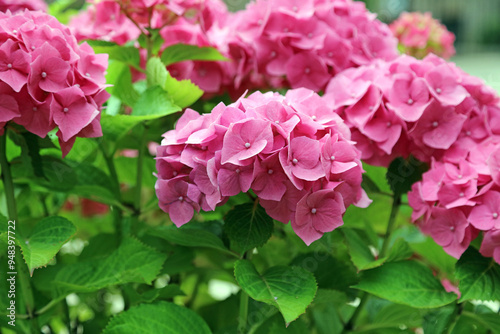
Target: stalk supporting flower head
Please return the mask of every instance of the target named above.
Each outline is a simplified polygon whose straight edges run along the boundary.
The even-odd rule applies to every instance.
[[[160,206],[178,227],[191,220],[195,211],[203,210],[208,211],[223,203],[231,196],[251,190],[259,197],[261,204],[271,217],[284,223],[291,221],[294,231],[308,244],[343,224],[342,217],[348,205],[367,206],[370,202],[360,185],[362,170],[359,152],[350,139],[349,129],[338,115],[334,113],[316,93],[307,89],[290,90],[285,96],[270,92],[265,94],[257,92],[230,105],[219,104],[208,114],[201,115],[188,108],[178,122],[175,129],[164,134],[164,138],[157,150],[157,162],[158,178],[156,190]]]

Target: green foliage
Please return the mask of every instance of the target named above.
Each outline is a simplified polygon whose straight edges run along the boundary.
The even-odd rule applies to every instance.
[[[133,282],[150,284],[158,275],[166,258],[166,256],[152,249],[133,238],[126,238],[117,249],[108,256],[100,261],[89,260],[71,264],[62,268],[57,274],[54,280],[54,297],[63,297],[72,292],[89,292],[98,290],[109,286]]]
[[[141,334],[160,333],[183,334],[187,333],[198,334],[212,334],[206,323],[194,312],[190,310],[172,303],[162,302],[154,304],[142,304],[113,317],[102,333],[105,334]]]
[[[402,261],[396,262],[386,263],[380,267],[364,271],[358,284],[353,287],[394,302],[418,308],[432,308],[446,305],[456,300],[457,296],[453,293],[446,292],[440,282],[435,278],[430,269],[419,263],[414,261]]]
[[[260,275],[251,262],[247,260],[240,260],[236,262],[234,271],[236,279],[243,290],[253,299],[275,306],[281,313],[287,325],[296,319],[301,315],[312,301],[316,293],[317,287],[314,277],[310,272],[298,267],[292,267],[278,266],[270,268]]]
[[[459,289],[461,293],[460,302],[473,299],[480,300],[500,300],[500,266],[491,258],[485,258],[479,254],[479,252],[471,247],[469,247],[456,264],[456,276],[459,281]]]
[[[273,221],[266,213],[264,209],[256,203],[252,203],[242,204],[235,207],[226,214],[224,229],[230,239],[234,244],[235,248],[242,253],[249,250],[262,245],[271,237],[273,229]]]
[[[199,47],[195,45],[179,44],[175,44],[166,48],[162,53],[161,59],[163,63],[167,66],[181,61],[190,60],[201,60],[212,61],[221,60],[223,61],[228,59],[221,55],[219,51],[212,47]]]
[[[388,183],[395,196],[398,197],[406,193],[411,190],[411,186],[422,178],[422,174],[428,169],[427,165],[410,156],[408,159],[398,158],[394,159],[389,166],[386,175]]]
[[[64,243],[76,233],[76,227],[69,221],[62,217],[46,217],[36,224],[30,236],[25,238],[18,236],[19,243],[22,250],[25,261],[28,267],[32,276],[34,269],[47,265],[54,257]]]

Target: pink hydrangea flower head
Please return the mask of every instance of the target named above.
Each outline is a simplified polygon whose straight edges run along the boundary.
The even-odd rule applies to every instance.
[[[47,12],[47,4],[42,0],[0,0],[0,12],[5,12],[8,10],[13,13],[14,13],[26,10],[35,11],[40,11]]]
[[[311,90],[302,88],[290,91],[284,96],[269,92],[264,94],[257,92],[230,105],[219,104],[208,114],[201,115],[188,108],[178,121],[174,130],[165,133],[161,144],[157,148],[157,177],[156,190],[162,209],[169,214],[172,221],[179,226],[192,219],[195,210],[214,210],[216,206],[225,203],[229,197],[251,190],[256,194],[261,204],[270,216],[284,223],[292,222],[292,227],[307,245],[342,224],[342,215],[350,204],[365,206],[371,202],[361,188],[362,172],[360,154],[350,139],[349,129],[327,103]]]
[[[25,127],[26,130],[42,137],[55,128],[59,129],[56,134],[59,138],[63,156],[67,154],[75,142],[76,137],[94,137],[102,135],[100,124],[100,109],[109,96],[105,89],[104,73],[107,67],[107,55],[98,55],[86,44],[79,46],[68,28],[59,23],[56,19],[44,13],[25,11],[13,14],[9,12],[0,17],[0,32],[4,34],[0,46],[0,95],[2,95],[0,123],[11,121]]]
[[[455,38],[454,34],[447,30],[445,26],[431,16],[431,13],[407,12],[403,12],[397,20],[390,24],[390,28],[394,35],[399,40],[399,49],[404,53],[419,58],[423,58],[428,54],[433,53],[443,58],[448,59],[455,54],[455,49],[453,45]]]

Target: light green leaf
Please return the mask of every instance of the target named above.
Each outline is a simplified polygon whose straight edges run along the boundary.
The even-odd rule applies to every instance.
[[[500,266],[491,258],[485,258],[476,250],[470,247],[462,254],[456,265],[456,277],[459,281],[459,290],[461,293],[460,303],[467,300],[500,300]]]
[[[157,85],[163,88],[168,94],[174,104],[182,108],[184,108],[192,104],[196,101],[203,95],[203,91],[196,85],[189,80],[178,80],[172,77],[167,71],[165,66],[160,59],[154,57],[149,60],[146,68],[147,80],[148,86],[152,86]]]
[[[139,98],[133,109],[132,116],[163,116],[171,114],[182,110],[179,106],[175,105],[167,92],[157,85],[149,87]]]
[[[84,261],[69,265],[59,271],[54,281],[55,293],[55,297],[59,297],[64,296],[72,292],[91,292],[109,286],[134,282],[150,284],[158,275],[166,258],[166,256],[144,245],[134,238],[129,237],[124,239],[119,247],[107,257],[98,261],[92,260]]]
[[[249,250],[262,245],[271,237],[273,229],[273,222],[272,218],[268,216],[263,208],[256,203],[247,203],[236,206],[226,214],[224,228],[229,238],[242,253]]]
[[[55,217],[48,217],[43,219],[36,224],[30,236],[25,239],[18,236],[24,259],[28,266],[31,276],[33,273],[34,269],[47,265],[52,260],[64,243],[76,233],[76,227],[69,221],[66,218],[54,216]]]
[[[270,268],[261,275],[257,271],[251,262],[247,260],[240,260],[235,263],[235,278],[243,290],[253,299],[275,306],[281,313],[287,325],[304,313],[308,305],[313,301],[317,288],[313,274],[299,267],[294,267],[278,266]]]
[[[172,243],[189,247],[205,247],[219,250],[231,255],[236,256],[236,255],[228,250],[224,245],[221,239],[211,232],[198,228],[193,228],[188,225],[178,228],[175,226],[160,226],[153,229],[150,234],[164,239]]]
[[[455,273],[455,267],[457,259],[448,254],[443,250],[442,246],[439,246],[431,237],[427,237],[424,242],[418,243],[411,243],[410,247],[418,254],[428,263],[432,266],[436,267],[445,272],[451,275]]]
[[[118,63],[114,62],[116,63],[112,63],[111,68],[112,72],[107,77],[108,83],[115,85],[107,89],[109,93],[121,100],[125,104],[132,107],[136,104],[139,98],[139,94],[132,84],[132,77],[130,69],[128,66],[122,63]]]
[[[399,262],[389,262],[380,267],[364,271],[358,284],[352,287],[362,290],[393,302],[403,304],[417,308],[432,308],[446,305],[456,300],[456,295],[445,291],[439,280],[435,278],[430,269],[419,263],[414,261],[403,261]]]
[[[193,83],[189,80],[178,80],[174,78],[170,75],[168,75],[164,88],[167,91],[174,102],[174,103],[182,108],[189,106],[195,102],[203,95],[203,91],[197,85]]]
[[[209,61],[228,60],[220,54],[218,50],[212,47],[199,47],[195,45],[181,44],[175,44],[168,47],[162,52],[161,59],[163,63],[167,66],[175,63],[187,60],[204,60]]]
[[[175,304],[166,302],[160,302],[153,304],[143,304],[133,307],[126,311],[112,318],[102,333],[105,334],[145,334],[158,333],[181,334],[211,334],[209,327],[201,317],[191,310]]]

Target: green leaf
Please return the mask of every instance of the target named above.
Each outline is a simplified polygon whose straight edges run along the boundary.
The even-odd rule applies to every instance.
[[[109,59],[119,61],[123,63],[134,67],[140,69],[140,58],[139,49],[133,46],[121,46],[115,43],[111,42],[96,40],[87,40],[87,43],[94,49],[95,53],[104,53],[109,55]]]
[[[480,314],[472,313],[467,311],[463,311],[462,315],[471,319],[474,320],[490,330],[491,330],[492,333],[500,333],[500,315],[496,313],[490,313]]]
[[[277,307],[281,313],[287,325],[304,313],[307,307],[313,301],[317,288],[316,281],[311,273],[299,267],[294,267],[278,266],[270,268],[261,275],[257,271],[251,262],[247,260],[240,260],[235,263],[235,278],[241,287],[251,298]]]
[[[452,305],[440,308],[431,311],[424,316],[423,321],[422,327],[425,334],[440,334],[444,333],[450,326],[454,318],[453,316],[456,309],[456,305]]]
[[[115,86],[108,88],[108,92],[119,99],[125,104],[132,107],[136,104],[139,98],[139,94],[132,84],[132,77],[130,69],[127,65],[120,63],[112,63],[110,66],[112,71],[106,78],[108,83]]]
[[[154,57],[149,60],[146,68],[147,80],[148,86],[152,86],[157,85],[163,88],[168,94],[174,104],[182,108],[184,108],[192,104],[196,101],[203,95],[203,91],[189,80],[178,80],[172,77],[167,71],[165,66],[160,59]]]
[[[422,174],[429,168],[425,163],[421,162],[412,156],[411,155],[407,160],[400,157],[393,160],[388,168],[386,176],[388,182],[394,194],[395,198],[399,197],[411,190],[411,186],[416,182],[422,179]]]
[[[443,250],[442,246],[439,246],[431,237],[427,237],[424,242],[418,243],[413,243],[409,246],[419,255],[430,265],[437,268],[441,271],[445,272],[451,275],[455,274],[455,267],[457,259],[448,254]]]
[[[52,260],[64,243],[76,233],[76,227],[69,221],[62,217],[53,216],[55,217],[48,217],[43,219],[36,224],[30,236],[24,239],[19,236],[20,245],[22,250],[24,258],[32,276],[34,269],[47,265]]]
[[[456,265],[456,277],[459,281],[459,290],[461,293],[460,303],[467,300],[500,300],[500,266],[491,258],[484,258],[478,251],[471,247],[469,247],[462,255]]]
[[[147,61],[146,70],[147,85],[152,86],[157,85],[163,88],[165,85],[167,79],[168,73],[165,66],[158,57],[153,57]]]
[[[174,78],[170,75],[168,75],[164,88],[168,92],[174,103],[182,108],[184,108],[191,105],[195,102],[202,96],[204,92],[197,85],[193,83],[189,80],[178,80]]]
[[[139,98],[133,109],[132,116],[163,116],[171,114],[182,110],[179,106],[175,105],[167,92],[163,90],[160,86],[156,85],[155,86],[149,87]]]
[[[431,308],[446,305],[456,300],[456,295],[445,291],[439,280],[435,278],[430,269],[419,263],[414,261],[403,261],[399,262],[389,262],[380,267],[364,271],[358,284],[352,287],[362,290],[393,302],[403,304],[417,308]]]
[[[380,266],[385,262],[385,258],[379,259],[375,259],[375,258],[370,249],[370,243],[368,238],[362,230],[348,228],[344,228],[342,231],[345,237],[346,243],[349,250],[349,254],[354,265],[360,270],[364,270],[369,269]]]
[[[157,55],[161,48],[164,44],[165,41],[159,33],[160,29],[156,29],[146,28],[148,30],[150,37],[152,45],[152,50],[151,50],[153,55]],[[137,40],[139,44],[144,50],[148,50],[148,44],[147,39],[145,34],[141,34]]]
[[[153,229],[150,234],[164,239],[172,243],[189,247],[205,247],[219,250],[225,253],[235,256],[237,256],[228,250],[224,245],[221,239],[211,232],[198,228],[194,228],[188,225],[185,225],[180,228],[173,226],[160,226]]]
[[[313,273],[317,281],[319,288],[326,289],[335,289],[341,291],[346,291],[351,286],[357,283],[358,281],[356,269],[350,262],[341,260],[326,253],[318,252],[310,252],[312,253],[301,254],[291,261],[291,265],[297,265]]]
[[[191,310],[175,304],[166,302],[160,302],[153,304],[142,304],[132,308],[112,318],[102,333],[105,334],[143,334],[158,333],[181,334],[212,334],[208,326],[201,317]]]
[[[199,47],[195,45],[191,45],[185,44],[179,43],[181,44],[175,44],[168,47],[162,52],[161,59],[163,63],[167,66],[175,63],[187,60],[195,60],[216,61],[220,60],[224,61],[228,59],[221,55],[218,50],[212,47]]]
[[[84,162],[78,163],[74,162],[69,164],[72,165],[77,176],[77,183],[74,188],[72,188],[70,192],[79,196],[110,205],[117,203],[116,197],[110,189],[110,185],[112,184],[111,180],[105,172],[98,168],[90,164]]]
[[[98,290],[109,286],[134,282],[150,284],[157,276],[160,271],[165,260],[166,256],[144,245],[134,238],[128,237],[122,241],[120,247],[113,252],[107,257],[99,261],[92,259],[69,265],[60,270],[54,281],[55,293],[55,297],[59,297],[64,296],[72,292],[89,292]]]
[[[271,237],[273,230],[273,222],[272,218],[268,216],[264,209],[256,203],[247,203],[236,206],[226,214],[224,229],[230,239],[236,246],[241,253],[262,245]]]

